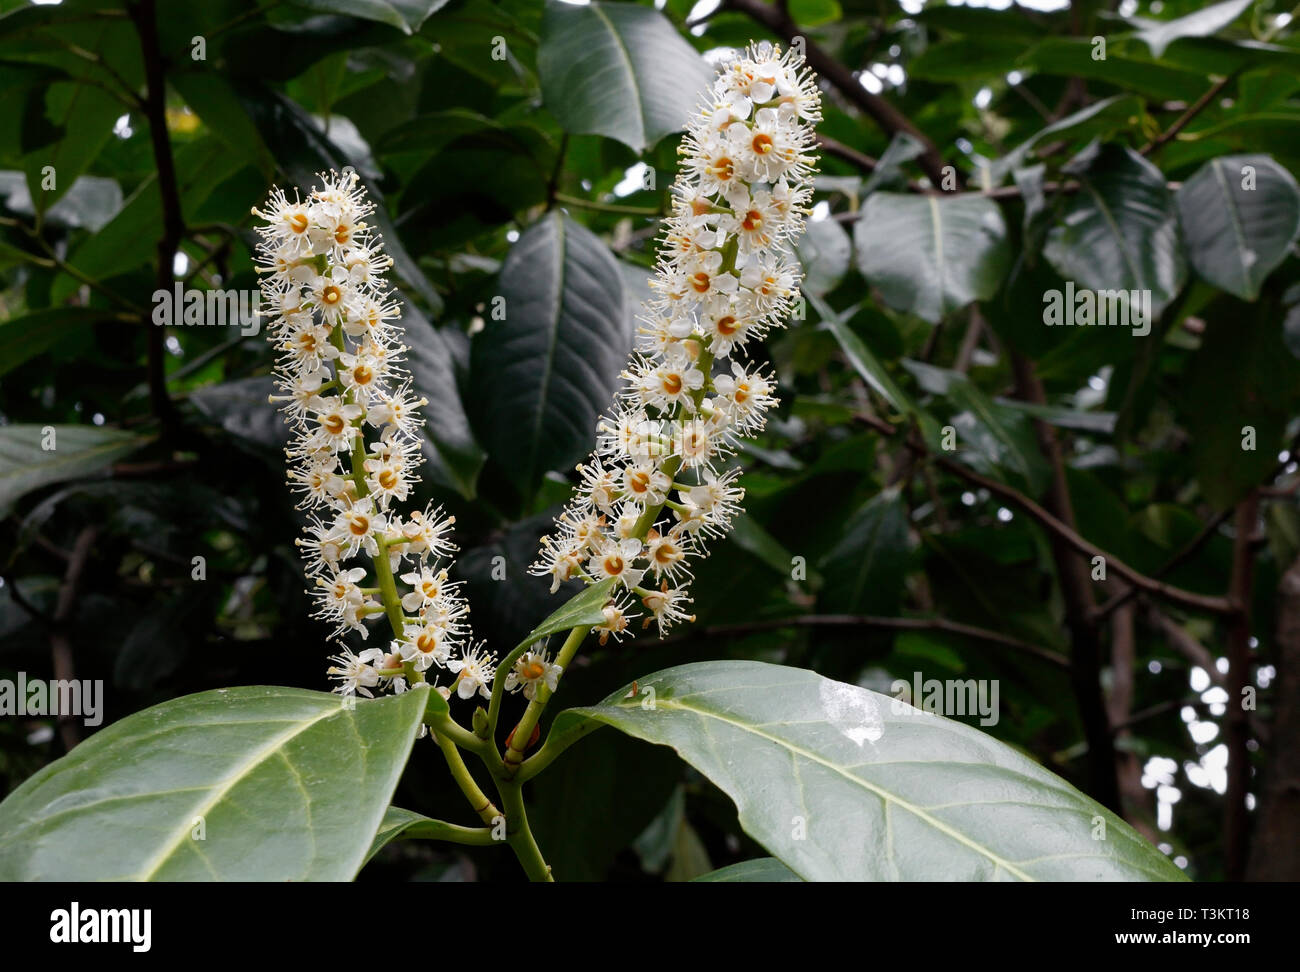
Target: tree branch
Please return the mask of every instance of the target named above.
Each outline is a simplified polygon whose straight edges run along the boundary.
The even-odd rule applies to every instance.
[[[166,90],[163,61],[157,33],[155,0],[138,0],[130,5],[129,12],[139,37],[146,81],[146,93],[142,106],[149,125],[163,214],[163,231],[157,247],[157,290],[170,291],[174,277],[173,261],[185,232],[182,211],[166,119]],[[144,321],[148,337],[148,383],[153,411],[167,432],[174,426],[175,412],[167,391],[165,376],[165,327],[155,326],[146,315]]]
[[[690,641],[702,638],[732,638],[785,628],[868,628],[905,631],[926,630],[940,631],[1000,645],[1038,658],[1060,668],[1068,668],[1068,659],[1054,651],[990,630],[942,618],[921,618],[893,617],[851,614],[810,614],[783,618],[702,627],[662,639],[659,645]]]
[[[1225,874],[1228,880],[1239,881],[1244,879],[1248,855],[1250,819],[1246,803],[1251,777],[1249,745],[1250,729],[1244,691],[1249,684],[1252,667],[1250,641],[1250,606],[1254,573],[1255,547],[1253,541],[1258,511],[1258,497],[1254,489],[1237,505],[1234,520],[1235,534],[1228,596],[1235,609],[1229,626],[1227,644],[1228,651],[1226,740],[1228,752],[1227,788],[1225,798]]]

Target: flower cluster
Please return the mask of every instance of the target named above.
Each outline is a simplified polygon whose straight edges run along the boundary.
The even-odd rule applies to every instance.
[[[690,560],[703,555],[708,538],[725,535],[744,495],[737,482],[739,471],[724,464],[740,441],[764,428],[766,412],[776,404],[774,376],[746,358],[748,349],[785,320],[797,299],[801,274],[791,248],[802,231],[812,194],[814,127],[820,116],[820,92],[800,53],[758,43],[722,67],[704,105],[691,120],[678,153],[685,156],[660,244],[652,297],[643,308],[637,342],[611,413],[600,421],[596,451],[579,469],[580,487],[543,543],[532,573],[552,577],[552,591],[574,577],[591,584],[613,578],[615,594],[596,628],[603,640],[626,633],[638,600],[645,612],[643,628],[655,623],[661,633],[678,621],[689,620]]]
[[[492,657],[471,643],[467,604],[446,571],[456,547],[448,537],[455,519],[432,507],[402,515],[395,506],[408,498],[422,460],[420,408],[428,403],[417,396],[404,369],[400,306],[384,277],[393,260],[383,254],[381,239],[365,221],[373,209],[355,175],[327,173],[305,199],[274,188],[264,208],[252,210],[262,221],[257,256],[264,305],[271,308],[268,334],[278,353],[274,402],[280,402],[292,429],[288,478],[310,518],[300,541],[318,617],[332,624],[335,639],[352,630],[367,639],[370,619],[386,615],[395,635],[386,650],[374,646],[357,654],[343,646],[328,671],[339,693],[371,696],[371,689],[404,691],[412,681],[425,681],[434,667],[452,671],[459,696],[486,695],[495,671]],[[364,553],[370,568],[350,564]]]

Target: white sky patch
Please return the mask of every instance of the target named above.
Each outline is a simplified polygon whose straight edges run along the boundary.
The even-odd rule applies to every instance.
[[[981,110],[987,109],[991,103],[993,96],[992,88],[984,87],[977,92],[972,100],[974,105]]]

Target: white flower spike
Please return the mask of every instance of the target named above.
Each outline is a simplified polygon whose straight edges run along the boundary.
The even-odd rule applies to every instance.
[[[388,653],[372,647],[356,654],[344,647],[327,670],[340,694],[372,695],[372,689],[399,692],[444,667],[460,674],[458,691],[462,698],[480,689],[491,673],[489,657],[469,646],[468,607],[446,570],[457,547],[448,538],[454,519],[430,508],[401,515],[395,507],[408,498],[421,459],[422,405],[400,365],[403,352],[400,306],[384,277],[393,261],[382,252],[382,241],[365,221],[374,209],[356,175],[329,172],[305,199],[274,188],[264,208],[252,211],[264,221],[256,258],[265,304],[276,309],[267,331],[279,355],[276,367],[279,403],[293,432],[287,480],[311,514],[300,545],[319,617],[331,623],[335,639],[352,630],[367,638],[370,623],[383,614],[397,635]],[[346,562],[365,556],[370,568]],[[395,573],[412,588],[401,593]]]
[[[606,610],[600,641],[629,634],[628,594],[640,600],[647,627],[655,624],[661,634],[676,622],[695,620],[687,610],[691,559],[706,555],[705,540],[726,535],[743,495],[736,470],[721,467],[741,439],[763,430],[766,413],[777,404],[775,377],[743,359],[747,348],[783,323],[798,299],[801,274],[792,247],[802,233],[812,194],[814,126],[820,119],[820,98],[815,79],[799,52],[760,42],[723,65],[709,95],[690,122],[678,152],[685,158],[673,192],[673,211],[664,223],[651,299],[642,309],[637,348],[622,375],[623,385],[610,413],[600,422],[596,452],[579,470],[581,481],[576,494],[547,537],[530,572],[552,578],[552,591],[574,577],[590,584],[613,578],[618,598]]]

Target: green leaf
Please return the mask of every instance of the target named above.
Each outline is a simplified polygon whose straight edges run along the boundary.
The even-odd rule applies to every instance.
[[[719,869],[695,878],[695,882],[724,883],[777,883],[802,882],[802,878],[776,858],[769,857],[746,861]]]
[[[909,560],[907,512],[897,488],[879,492],[866,503],[844,523],[842,539],[825,555],[819,566],[825,581],[817,600],[819,608],[829,612],[877,614],[890,614],[895,611]]]
[[[98,473],[115,460],[139,448],[150,441],[149,437],[108,428],[76,425],[17,425],[0,426],[0,515],[6,514],[15,501],[30,492],[50,483],[91,476]],[[48,442],[54,446],[48,450],[44,447]]]
[[[1265,277],[1284,260],[1300,232],[1300,190],[1292,174],[1265,155],[1243,155],[1215,158],[1204,165],[1176,192],[1180,220],[1191,264],[1206,281],[1247,301],[1256,300]]]
[[[0,375],[3,375],[29,360],[47,351],[70,334],[84,332],[89,326],[112,317],[111,313],[91,308],[68,307],[43,310],[0,321]]]
[[[903,414],[912,414],[917,410],[907,395],[894,381],[887,369],[848,326],[845,315],[838,314],[815,294],[808,294],[809,300],[821,319],[821,326],[834,336],[849,363],[868,385],[886,400],[894,409]]]
[[[417,838],[422,839],[450,839],[464,835],[471,829],[454,825],[391,805],[385,813],[364,861],[369,862],[385,845],[399,839]],[[493,843],[489,832],[487,836],[476,833],[474,843],[486,846]],[[461,844],[467,841],[457,840]]]
[[[360,170],[359,160],[349,160],[339,146],[330,139],[297,104],[290,99],[261,85],[245,84],[237,89],[241,100],[277,163],[297,185],[307,187],[317,182],[315,173],[328,168],[339,170],[348,163]],[[382,236],[385,250],[393,259],[396,274],[427,303],[432,313],[440,314],[444,303],[415,260],[406,249],[388,212],[384,198],[376,186],[362,175],[361,180],[375,206],[371,219],[375,228]]]
[[[151,264],[155,258],[162,222],[162,205],[155,173],[151,173],[139,185],[109,223],[73,250],[67,261],[86,275],[99,280],[106,280],[120,273]],[[213,138],[202,138],[179,147],[174,156],[182,211],[188,214],[199,208],[218,186],[242,166],[241,159],[227,151]],[[50,303],[61,303],[82,285],[69,275],[61,275],[52,289]]]
[[[1146,43],[1156,58],[1162,57],[1168,45],[1182,37],[1202,37],[1214,34],[1234,21],[1252,4],[1253,0],[1226,0],[1170,21],[1158,21],[1147,18],[1129,17],[1129,22],[1141,27],[1134,35]]]
[[[385,24],[396,28],[407,34],[412,33],[412,28],[395,3],[391,3],[386,0],[289,0],[291,5],[318,12],[343,15]]]
[[[430,477],[441,484],[456,490],[468,500],[476,495],[477,478],[485,459],[484,453],[475,440],[460,394],[449,336],[434,326],[411,304],[407,303],[402,312],[404,342],[407,346],[405,367],[411,375],[414,389],[431,404],[423,411],[424,423],[423,454],[430,463]]]
[[[360,700],[350,709],[339,696],[293,688],[254,686],[205,692],[176,699],[132,715],[99,732],[25,782],[0,805],[0,878],[7,880],[350,880],[365,860],[420,726],[428,690],[421,688],[379,700]]]
[[[520,643],[521,648],[543,640],[556,633],[579,627],[587,627],[601,623],[604,619],[603,609],[610,599],[610,593],[615,582],[612,577],[588,586],[567,601],[527,635]]]
[[[494,320],[490,312],[484,329],[474,336],[470,360],[469,402],[472,421],[489,454],[501,464],[522,493],[529,495],[544,472],[572,465],[590,450],[598,417],[608,405],[631,342],[623,300],[623,286],[618,265],[600,238],[564,214],[555,211],[527,229],[512,247],[502,267],[499,284],[505,320]]]
[[[1093,291],[1151,291],[1152,314],[1157,317],[1186,281],[1186,263],[1180,246],[1174,200],[1160,171],[1137,153],[1123,146],[1110,145],[1080,156],[1075,171],[1082,186],[1046,237],[1042,254],[1061,276]]]
[[[1066,137],[1073,141],[1097,138],[1105,140],[1116,131],[1136,126],[1143,116],[1142,100],[1130,94],[1103,99],[1048,125],[1023,142],[1005,156],[995,161],[991,168],[993,185],[1000,185],[1007,175],[1024,166],[1036,148],[1045,142],[1054,143]]]
[[[640,154],[671,132],[681,131],[713,77],[713,70],[658,11],[626,3],[593,2],[582,6],[547,0],[537,60],[544,105],[565,130],[573,134],[599,134],[618,140]]]
[[[567,711],[557,717],[553,735],[590,719],[673,749],[735,801],[743,830],[804,880],[1182,880],[1182,872],[1119,818],[1019,752],[973,728],[913,709],[891,698],[803,670],[750,661],[696,662],[638,679],[638,694],[632,698],[626,685],[595,706]],[[1104,823],[1104,839],[1095,838]]]
[[[94,160],[112,136],[114,122],[125,109],[121,102],[103,90],[88,83],[78,81],[52,84],[46,92],[46,116],[64,134],[53,144],[36,150],[25,157],[24,162],[29,188],[38,210],[44,212],[57,202]],[[45,189],[46,167],[52,167],[55,180],[53,188]]]
[[[806,294],[822,295],[837,287],[850,266],[851,244],[849,235],[838,222],[832,219],[809,221],[803,236],[797,245],[797,254],[804,270],[803,289]]]
[[[1007,269],[1009,256],[1005,223],[995,201],[976,195],[917,195],[877,192],[867,198],[855,226],[854,237],[858,269],[892,308],[914,314],[932,323],[976,300],[987,299],[995,294]]]
[[[951,421],[958,434],[959,458],[983,472],[1025,488],[1033,496],[1041,495],[1046,486],[1050,471],[1040,449],[1032,423],[1024,412],[992,400],[965,374],[952,370],[938,368],[919,361],[906,360],[902,362],[927,392],[944,397],[957,412]]]

